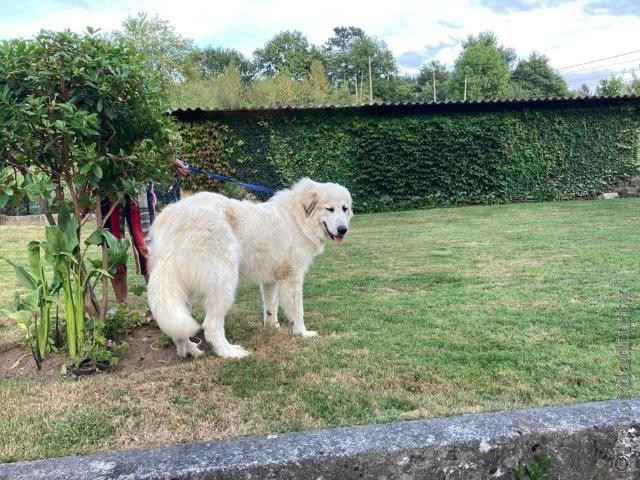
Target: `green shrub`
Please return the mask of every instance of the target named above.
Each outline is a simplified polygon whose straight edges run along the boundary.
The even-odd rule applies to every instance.
[[[362,113],[358,110],[306,110],[221,116],[218,120],[183,123],[183,156],[186,161],[206,170],[219,172],[244,180],[279,188],[289,186],[304,175],[320,181],[337,181],[351,189],[358,211],[380,211],[452,205],[554,200],[593,197],[638,173],[638,107],[632,102],[626,105],[579,108],[518,109],[492,112],[469,112],[402,114]],[[193,174],[188,180],[193,188],[219,191],[220,183]]]

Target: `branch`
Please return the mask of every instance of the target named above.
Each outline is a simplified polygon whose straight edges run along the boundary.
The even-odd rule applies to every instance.
[[[110,216],[118,205],[119,205],[119,202],[117,202],[113,201],[111,206],[107,213],[106,214],[102,219],[103,225],[100,227],[98,228],[102,228],[104,227],[104,223],[108,220]],[[99,193],[95,196],[99,197]]]
[[[41,208],[50,225],[53,226],[57,225],[56,221],[51,213],[48,203],[42,196],[37,197],[37,201]]]
[[[79,204],[77,191],[74,184],[69,171],[65,168],[65,177],[67,185],[69,189],[71,202],[73,207],[74,213],[79,222],[82,220],[82,210]]]

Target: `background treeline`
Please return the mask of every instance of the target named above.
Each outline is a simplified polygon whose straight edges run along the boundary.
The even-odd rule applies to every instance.
[[[600,95],[640,94],[640,78],[633,77],[628,83],[620,75],[602,79],[592,93],[585,84],[571,91],[564,78],[551,67],[546,56],[534,52],[527,58],[518,58],[515,50],[502,45],[493,33],[487,32],[469,36],[461,42],[461,50],[451,69],[437,60],[431,60],[414,76],[399,74],[396,59],[383,41],[354,26],[334,28],[333,35],[320,45],[313,45],[300,31],[282,31],[254,51],[251,59],[234,49],[211,46],[198,49],[191,39],[181,37],[167,20],[140,13],[125,20],[120,30],[108,34],[113,40],[128,43],[145,55],[148,68],[161,77],[167,99],[173,108],[229,108],[290,105],[359,104],[374,102],[391,102],[495,99],[587,95],[594,93]]]

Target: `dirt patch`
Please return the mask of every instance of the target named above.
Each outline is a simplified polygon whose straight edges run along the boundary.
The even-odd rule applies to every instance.
[[[161,331],[154,325],[142,325],[119,340],[128,343],[127,348],[120,353],[118,363],[109,368],[107,373],[125,373],[142,371],[159,367],[182,363],[190,361],[177,356],[173,344],[165,345],[161,340]],[[32,355],[24,346],[13,346],[0,352],[0,378],[10,378],[35,379],[48,381],[60,378],[60,372],[63,365],[69,366],[73,363],[67,355],[49,354],[42,364],[42,369],[38,371]],[[206,351],[210,350],[208,345],[202,337],[200,348]]]

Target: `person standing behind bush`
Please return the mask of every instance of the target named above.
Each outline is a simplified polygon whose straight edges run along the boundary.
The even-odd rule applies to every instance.
[[[126,223],[131,237],[137,272],[143,275],[148,282],[149,268],[149,254],[148,247],[150,226],[155,217],[156,199],[153,182],[148,188],[140,192],[135,198],[128,195],[122,203],[114,208],[112,202],[107,199],[103,200],[102,205],[103,217],[109,215],[104,225],[118,240],[124,236],[125,226]],[[128,290],[128,273],[126,264],[121,264],[117,268],[111,282],[117,303],[126,303]],[[187,165],[179,159],[174,159],[172,166],[172,170],[176,176],[187,176],[189,171]]]

